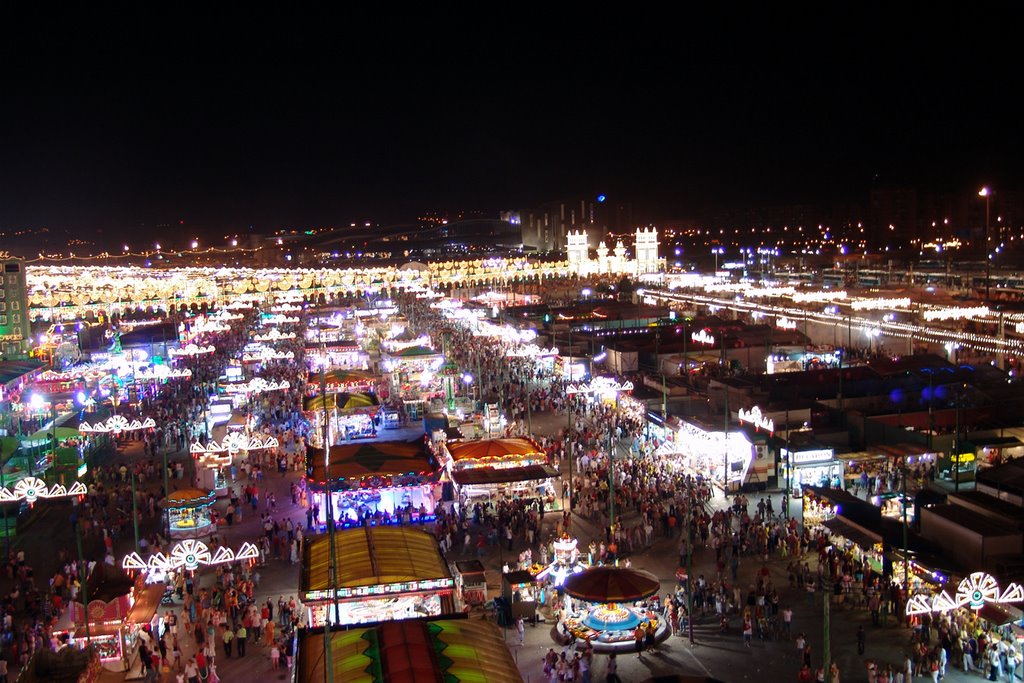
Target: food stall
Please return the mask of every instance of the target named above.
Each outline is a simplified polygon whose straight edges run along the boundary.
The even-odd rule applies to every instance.
[[[548,464],[548,457],[538,442],[528,438],[504,438],[469,441],[445,441],[440,446],[439,459],[458,488],[459,496],[465,500],[486,499],[540,498],[548,510],[560,510],[561,500],[556,493],[553,480],[558,477],[558,471]]]
[[[125,619],[131,608],[132,593],[136,584],[127,575],[105,564],[97,564],[88,577],[86,587],[89,599],[88,607],[79,602],[72,601],[53,627],[53,636],[70,635],[75,646],[84,648],[87,644],[93,646],[97,652],[102,665],[112,671],[126,671],[128,661],[123,640],[123,628]]]
[[[827,521],[834,518],[836,514],[836,506],[832,501],[827,498],[817,495],[813,489],[806,490],[802,500],[803,517],[802,517],[804,529],[814,529],[820,527]]]
[[[189,488],[171,492],[167,500],[167,506],[170,529],[170,535],[171,539],[199,538],[212,534],[215,530],[211,515],[211,509],[216,499],[215,491],[193,488]]]
[[[304,410],[313,425],[312,432],[315,436],[322,434],[322,424],[325,403],[329,416],[329,431],[335,443],[342,443],[356,439],[375,438],[377,434],[378,414],[380,410],[379,400],[374,393],[350,393],[332,394],[328,393],[325,400],[319,396],[307,397],[304,401]],[[319,437],[315,441],[319,445]]]
[[[320,509],[316,525],[327,525],[326,496],[330,493],[335,522],[343,526],[357,524],[363,519],[373,524],[396,524],[403,515],[407,521],[420,523],[434,520],[435,508],[440,496],[440,473],[431,455],[421,440],[411,441],[386,441],[337,445],[330,448],[330,468],[325,468],[324,449],[311,445],[306,448],[307,482],[313,501]]]
[[[540,588],[537,583],[536,576],[528,570],[515,570],[502,573],[503,585],[503,594],[508,602],[512,621],[522,618],[528,621],[535,621],[537,609],[540,602]]]
[[[842,484],[842,479],[844,472],[844,462],[835,458],[834,449],[829,447],[817,447],[809,445],[807,448],[791,451],[785,448],[781,449],[782,460],[788,467],[789,487],[794,497],[802,497],[804,489],[810,486],[839,488]]]
[[[305,544],[301,586],[308,625],[313,628],[323,626],[329,618],[333,624],[351,625],[440,616],[459,612],[454,593],[454,580],[433,535],[418,528],[390,526],[378,527],[365,526],[339,531],[335,534],[335,553],[331,559],[329,538],[325,535],[314,537]],[[328,588],[328,569],[333,565],[336,569],[336,593]],[[334,614],[335,597],[339,610]]]
[[[754,470],[755,449],[744,429],[737,427],[728,433],[723,431],[720,424],[714,424],[695,417],[688,417],[681,420],[676,437],[672,442],[663,444],[663,453],[679,454],[683,470],[688,473],[709,476],[721,488],[726,482],[730,491],[738,491],[750,478]]]
[[[485,570],[483,564],[478,560],[465,560],[455,562],[455,582],[459,590],[463,603],[472,606],[481,606],[487,601],[487,583]]]

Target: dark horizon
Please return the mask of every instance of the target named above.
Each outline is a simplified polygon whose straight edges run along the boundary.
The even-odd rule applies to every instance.
[[[724,208],[865,201],[872,187],[918,187],[925,191],[972,192],[983,183],[999,190],[1024,189],[1021,139],[1010,96],[1017,62],[1005,37],[1008,22],[986,21],[984,32],[963,31],[954,16],[943,30],[908,31],[906,22],[886,23],[868,12],[859,17],[838,16],[827,31],[780,34],[754,27],[688,36],[677,45],[637,39],[599,51],[580,37],[526,56],[492,49],[471,60],[477,45],[419,60],[404,54],[344,62],[250,63],[227,57],[218,70],[197,56],[155,66],[150,61],[67,75],[68,88],[21,77],[8,93],[0,113],[0,232],[35,226],[137,241],[199,236],[340,225],[359,219],[403,224],[428,211],[529,209],[547,201],[602,194],[631,204],[637,222],[685,220]]]

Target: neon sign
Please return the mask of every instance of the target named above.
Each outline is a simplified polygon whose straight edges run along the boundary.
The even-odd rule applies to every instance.
[[[759,406],[755,406],[749,410],[743,409],[739,409],[738,414],[738,418],[740,422],[752,424],[756,430],[763,429],[773,434],[774,430],[774,420],[764,415]]]
[[[975,572],[961,581],[954,596],[950,596],[945,590],[936,595],[930,603],[926,595],[914,595],[907,603],[905,612],[907,616],[936,612],[945,612],[960,607],[968,607],[977,611],[987,604],[1018,603],[1024,602],[1024,589],[1018,583],[1010,583],[1005,590],[1001,590],[995,578],[985,572]]]
[[[136,431],[144,429],[156,428],[155,421],[151,418],[147,417],[142,420],[136,419],[130,421],[122,415],[113,415],[104,422],[93,424],[83,422],[78,426],[78,431],[82,433],[112,433],[116,434],[126,431]]]
[[[59,483],[48,487],[43,480],[33,477],[27,477],[18,481],[11,490],[6,487],[0,488],[0,502],[11,502],[19,500],[25,500],[30,504],[41,498],[54,498],[88,494],[86,486],[77,480],[69,489]]]
[[[705,329],[691,334],[692,341],[696,343],[708,345],[715,345],[715,337],[707,332]]]

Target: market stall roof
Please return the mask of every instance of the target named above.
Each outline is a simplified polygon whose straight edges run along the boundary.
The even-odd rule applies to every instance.
[[[336,580],[338,588],[346,588],[452,577],[447,563],[441,555],[436,538],[431,534],[418,528],[379,526],[375,527],[362,527],[337,531],[335,535]],[[302,592],[328,590],[328,569],[330,562],[329,538],[322,534],[306,544],[302,576]]]
[[[992,436],[973,439],[975,446],[979,448],[1010,448],[1024,445],[1018,437],[1014,436],[1007,436],[999,437]]]
[[[862,548],[867,549],[871,549],[875,544],[883,542],[881,536],[869,533],[839,516],[825,521],[824,520],[823,525],[832,532],[845,538],[855,543]]]
[[[34,360],[27,360],[23,361],[0,361],[0,385],[5,385],[41,369],[46,366],[43,362]]]
[[[396,358],[401,358],[405,359],[438,355],[440,355],[437,351],[423,346],[413,346],[401,350],[395,353],[389,355]]]
[[[529,438],[500,438],[498,439],[486,439],[471,441],[447,442],[445,447],[454,462],[469,460],[500,459],[510,457],[544,456],[544,452],[539,443]]]
[[[354,479],[373,476],[392,476],[413,473],[432,473],[436,469],[429,453],[420,439],[415,441],[384,441],[355,443],[330,446],[330,469],[325,471],[323,448],[307,447],[307,476],[316,482],[321,483],[343,479]]]
[[[993,626],[1003,626],[1017,621],[1016,617],[1010,614],[1005,610],[994,604],[986,602],[978,612],[978,616],[987,621]]]
[[[603,603],[633,602],[655,594],[661,589],[661,582],[652,574],[643,570],[614,566],[595,566],[567,577],[564,584],[565,592],[574,597],[588,602]]]
[[[334,384],[359,383],[366,383],[373,382],[381,378],[376,375],[365,371],[357,370],[336,369],[324,374],[324,382],[329,385]],[[318,385],[321,377],[317,374],[310,374],[310,382]]]
[[[509,483],[524,481],[549,479],[558,476],[558,471],[551,466],[546,465],[530,465],[521,467],[505,468],[483,467],[459,470],[453,473],[452,477],[455,482],[461,486],[470,485],[479,485]]]
[[[167,501],[169,507],[174,508],[198,506],[212,503],[215,499],[215,492],[196,488],[187,488],[175,491],[172,491]]]
[[[526,570],[515,570],[517,571],[505,572],[503,575],[505,582],[512,586],[526,584],[530,584],[535,582],[535,575]]]
[[[375,394],[370,392],[346,392],[335,394],[326,394],[326,405],[329,410],[335,408],[344,413],[372,413],[379,409],[379,400]],[[303,407],[305,411],[320,411],[324,410],[325,401],[323,396],[305,397]]]
[[[147,585],[139,592],[131,608],[126,616],[125,621],[132,624],[145,624],[150,622],[158,609],[165,592],[165,584],[161,583]]]
[[[330,636],[332,679],[352,683],[470,683],[522,683],[522,678],[497,627],[490,623],[465,619],[442,619],[433,621],[414,621],[389,622],[369,628],[333,632]],[[299,639],[297,666],[298,680],[320,680],[324,678],[324,635],[308,632]]]

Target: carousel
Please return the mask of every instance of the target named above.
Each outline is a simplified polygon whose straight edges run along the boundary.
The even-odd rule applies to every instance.
[[[647,608],[646,599],[657,594],[661,586],[660,581],[648,572],[629,568],[608,565],[593,567],[567,577],[564,583],[565,602],[560,631],[578,638],[589,641],[596,652],[608,653],[630,651],[634,645],[634,631],[638,626],[655,629],[655,639],[660,642],[669,635],[669,627],[661,615]],[[590,607],[574,608],[574,601],[589,603]]]
[[[213,533],[216,528],[211,515],[211,508],[216,499],[216,492],[192,488],[172,492],[167,500],[167,507],[169,519],[170,535],[171,539],[192,539],[207,536]]]

